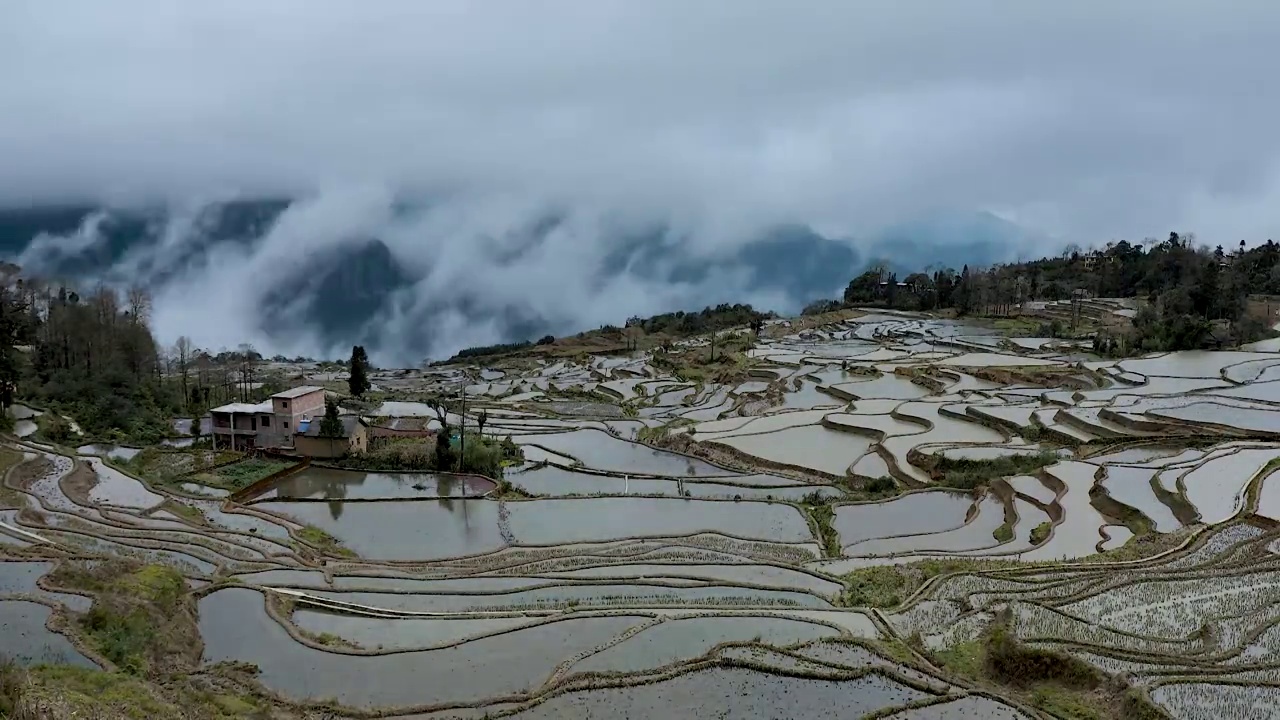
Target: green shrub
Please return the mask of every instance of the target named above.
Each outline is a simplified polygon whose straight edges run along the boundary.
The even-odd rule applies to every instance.
[[[882,476],[866,482],[865,490],[870,493],[885,493],[895,491],[897,487],[893,479],[886,476]]]
[[[940,478],[939,484],[946,487],[969,490],[985,485],[994,479],[1028,474],[1062,460],[1055,452],[1045,450],[1035,454],[1015,454],[989,460],[955,459],[937,455],[932,468],[933,475]]]
[[[889,566],[862,568],[846,576],[846,590],[844,601],[847,606],[888,608],[897,606],[911,589],[911,580],[897,568]]]
[[[1052,522],[1044,522],[1033,528],[1030,537],[1031,545],[1039,545],[1045,541],[1049,536],[1052,530]]]
[[[71,439],[73,434],[69,423],[56,412],[47,412],[37,418],[37,423],[41,436],[50,442],[62,444]]]
[[[82,619],[82,626],[93,640],[99,652],[124,672],[135,675],[142,674],[147,668],[146,652],[155,640],[155,631],[146,615],[139,611],[121,614],[95,604]]]
[[[1065,687],[1079,689],[1092,689],[1104,684],[1108,680],[1102,672],[1085,662],[1065,654],[1021,644],[1004,623],[995,623],[988,632],[986,654],[986,669],[994,679],[1016,686],[1025,686],[1040,682],[1051,682]]]

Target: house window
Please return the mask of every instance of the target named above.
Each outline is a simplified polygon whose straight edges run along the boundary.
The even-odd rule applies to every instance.
[[[288,409],[289,405],[287,400],[282,400],[282,405],[283,409]]]
[[[251,418],[251,430],[256,431],[257,429],[257,418],[255,417],[256,418]]]
[[[265,429],[265,427],[270,427],[270,418],[268,417],[263,417],[262,420],[262,425]]]
[[[290,421],[287,420],[283,421],[283,426],[284,430],[289,428],[289,422]]]

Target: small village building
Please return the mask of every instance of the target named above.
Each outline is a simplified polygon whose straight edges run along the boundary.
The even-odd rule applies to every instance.
[[[325,389],[314,386],[301,386],[272,395],[268,400],[260,403],[232,403],[211,409],[211,436],[214,449],[248,450],[253,449],[288,449],[292,447],[295,435],[301,423],[323,415],[325,407]]]
[[[318,416],[304,422],[294,436],[293,443],[295,452],[306,457],[331,459],[341,457],[345,455],[362,453],[367,450],[369,439],[369,428],[363,419],[355,415],[345,415],[339,417],[342,427],[342,435],[338,437],[326,437],[321,435],[322,416]]]

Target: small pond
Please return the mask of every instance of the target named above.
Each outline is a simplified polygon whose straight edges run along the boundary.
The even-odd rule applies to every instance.
[[[67,664],[81,667],[94,668],[98,667],[82,654],[63,636],[47,629],[46,624],[52,611],[49,607],[38,603],[19,601],[0,601],[0,635],[3,639],[3,651],[5,656],[23,664]]]
[[[496,488],[495,483],[482,477],[427,473],[369,473],[318,467],[310,467],[280,481],[264,498],[287,499],[367,499],[480,496]]]
[[[446,499],[397,502],[270,502],[253,504],[255,509],[278,513],[323,530],[341,541],[344,545],[364,558],[390,560],[433,559],[470,555],[499,549],[505,544],[499,526],[499,505],[496,501],[453,499]]]

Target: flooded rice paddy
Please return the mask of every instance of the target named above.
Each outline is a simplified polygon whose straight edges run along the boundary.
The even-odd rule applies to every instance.
[[[1173,353],[1115,361],[1087,356],[1076,344],[1044,338],[1005,338],[994,330],[908,314],[884,313],[771,336],[755,345],[752,373],[724,383],[684,381],[659,371],[646,353],[375,378],[406,393],[374,411],[386,418],[435,417],[421,399],[428,392],[468,392],[468,414],[487,412],[486,434],[521,444],[525,455],[498,479],[422,473],[366,473],[311,466],[248,500],[202,484],[192,474],[164,480],[132,474],[134,448],[88,443],[66,456],[49,446],[20,445],[26,464],[5,478],[8,505],[0,513],[0,622],[7,654],[21,661],[91,665],[74,622],[93,599],[45,588],[41,580],[65,562],[117,558],[168,565],[187,577],[203,645],[203,671],[243,688],[337,715],[449,717],[881,717],[927,719],[1033,717],[1012,698],[970,694],[943,663],[923,664],[904,645],[916,632],[933,656],[975,641],[999,617],[1022,640],[1117,674],[1174,718],[1260,716],[1280,676],[1280,484],[1271,473],[1279,462],[1280,352]],[[857,606],[853,572],[924,560],[949,568],[874,612]],[[253,663],[261,672],[229,681],[223,661]],[[31,426],[36,410],[15,408],[15,419]],[[198,453],[170,444],[164,453]]]

